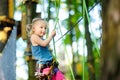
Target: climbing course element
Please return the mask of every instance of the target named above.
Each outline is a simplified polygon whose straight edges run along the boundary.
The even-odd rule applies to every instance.
[[[16,58],[16,42],[17,28],[15,27],[14,26],[11,34],[7,42],[3,51],[2,56],[0,56],[0,80],[16,80],[16,64],[15,66],[16,62],[15,64]]]

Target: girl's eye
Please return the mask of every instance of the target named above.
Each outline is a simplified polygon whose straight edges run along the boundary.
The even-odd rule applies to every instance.
[[[39,28],[44,28],[42,26]]]

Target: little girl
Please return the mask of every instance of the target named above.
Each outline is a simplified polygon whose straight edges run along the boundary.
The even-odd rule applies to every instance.
[[[36,19],[33,19],[32,23],[27,25],[27,29],[26,27],[29,37],[30,35],[30,39],[32,46],[31,44],[32,53],[35,58],[36,59],[38,60],[36,64],[36,72],[35,74],[37,78],[38,78],[49,80],[49,79],[52,80],[50,79],[55,80],[65,80],[64,75],[59,71],[57,62],[53,59],[53,57],[48,48],[48,45],[52,39],[56,34],[55,30],[53,30],[47,39],[43,39],[43,36],[46,34],[47,24],[45,20],[38,18],[34,18]]]

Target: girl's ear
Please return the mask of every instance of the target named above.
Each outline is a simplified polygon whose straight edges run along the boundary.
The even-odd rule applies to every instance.
[[[35,31],[34,25],[32,28],[33,31]]]

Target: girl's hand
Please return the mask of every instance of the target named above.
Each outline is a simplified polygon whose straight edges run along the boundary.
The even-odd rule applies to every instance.
[[[56,35],[56,31],[54,30],[52,30],[51,35],[54,37]]]

